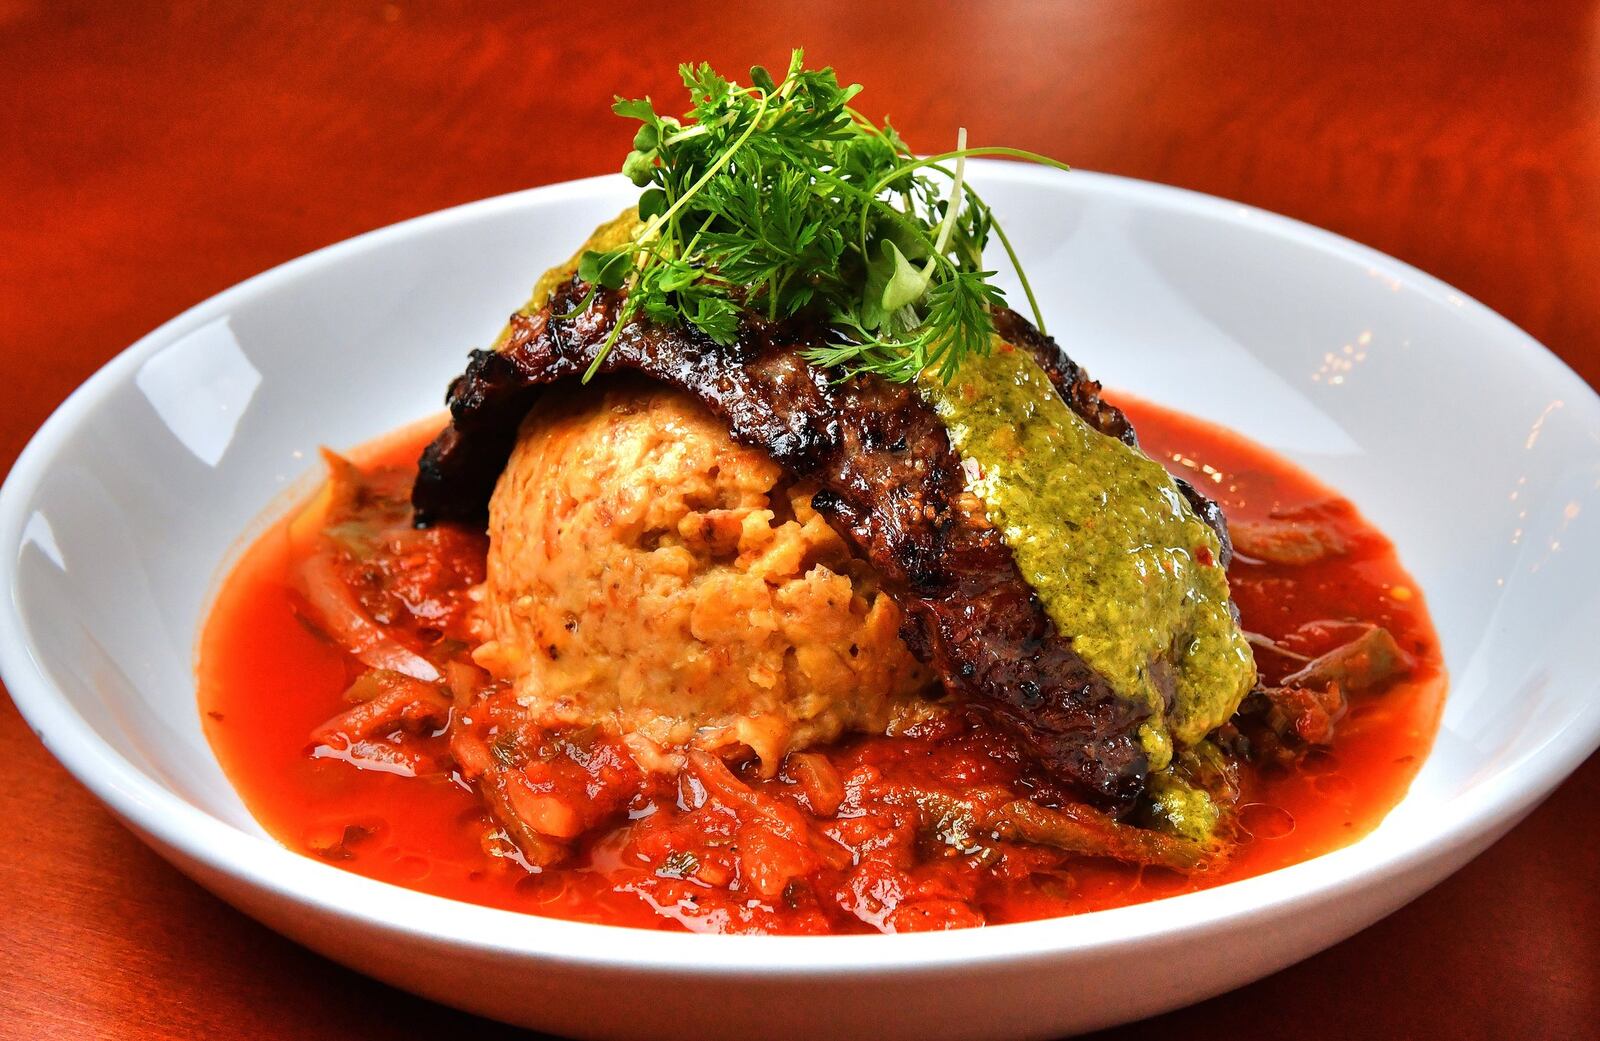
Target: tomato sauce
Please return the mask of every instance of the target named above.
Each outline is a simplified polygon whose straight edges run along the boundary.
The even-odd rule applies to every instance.
[[[1356,622],[1383,625],[1414,664],[1406,678],[1369,693],[1353,693],[1330,744],[1313,747],[1288,765],[1265,761],[1241,765],[1232,854],[1203,871],[1187,874],[1013,844],[997,860],[938,849],[865,813],[821,812],[801,761],[770,781],[695,772],[647,783],[600,745],[566,746],[550,760],[596,792],[632,784],[609,818],[587,832],[562,864],[534,870],[490,819],[469,772],[454,763],[445,728],[424,721],[383,741],[331,741],[311,736],[351,706],[344,693],[366,668],[305,621],[304,592],[293,579],[304,545],[285,518],[249,546],[222,586],[202,637],[198,684],[205,728],[226,773],[264,829],[290,848],[377,879],[456,899],[561,918],[656,928],[783,933],[900,931],[1046,918],[1130,904],[1246,878],[1337,849],[1368,833],[1404,794],[1433,741],[1445,688],[1438,645],[1420,593],[1385,538],[1331,490],[1285,461],[1227,431],[1148,403],[1123,399],[1145,451],[1218,502],[1241,532],[1255,521],[1307,516],[1339,552],[1276,563],[1239,553],[1228,575],[1244,628],[1275,643],[1256,652],[1263,681],[1271,683],[1346,638]],[[850,739],[822,752],[845,786],[892,778],[959,794],[980,786],[1016,786],[1022,774],[1004,739],[959,719],[934,732]],[[481,563],[482,543],[462,533],[420,542],[406,550],[410,586],[433,582],[455,597]],[[407,471],[434,430],[418,427],[377,443],[358,455],[362,465]],[[770,816],[824,836],[809,847],[789,840],[784,826],[758,827],[734,808],[747,794]],[[485,708],[475,726],[492,735],[492,712]],[[720,804],[706,796],[721,783],[732,793]]]

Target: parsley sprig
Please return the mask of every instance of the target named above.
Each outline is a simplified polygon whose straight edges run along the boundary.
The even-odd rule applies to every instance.
[[[643,190],[638,205],[641,227],[628,245],[581,256],[577,276],[592,287],[626,291],[623,305],[605,344],[584,378],[594,375],[622,328],[638,315],[661,324],[688,323],[722,346],[733,343],[745,309],[775,320],[809,312],[825,316],[833,333],[829,344],[806,352],[813,363],[908,383],[929,368],[948,381],[966,356],[987,353],[993,334],[992,311],[1005,300],[983,264],[983,251],[992,233],[1007,252],[1041,328],[1036,301],[1009,241],[980,196],[965,182],[964,160],[975,155],[1004,155],[1067,168],[1049,157],[1011,148],[967,148],[963,130],[955,150],[926,158],[914,155],[889,123],[875,124],[850,106],[861,86],[841,86],[831,68],[807,70],[797,49],[781,82],[760,66],[751,69],[749,86],[732,83],[704,64],[679,68],[693,108],[681,118],[659,114],[650,99],[615,101],[614,112],[641,123],[622,170]]]

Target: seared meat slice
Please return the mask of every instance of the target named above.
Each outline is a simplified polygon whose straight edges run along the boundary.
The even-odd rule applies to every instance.
[[[1148,762],[1136,732],[1149,711],[1117,694],[1056,629],[1001,538],[967,490],[963,469],[939,419],[913,388],[862,375],[841,382],[803,360],[802,350],[822,344],[827,330],[796,322],[765,324],[750,320],[733,347],[718,346],[694,330],[632,323],[618,333],[601,371],[635,370],[692,394],[727,424],[734,440],[762,450],[795,475],[821,485],[813,505],[870,560],[907,616],[902,635],[916,656],[934,667],[947,689],[970,700],[1017,733],[1049,777],[1040,797],[1086,799],[1117,813],[1128,809],[1142,789]],[[474,351],[466,371],[448,390],[452,423],[425,452],[413,496],[419,525],[445,520],[483,524],[489,499],[514,443],[519,423],[544,389],[582,375],[611,333],[619,297],[604,292],[574,315],[590,287],[568,280],[538,313],[516,315],[498,351]],[[1102,433],[1133,443],[1131,426],[1060,349],[1015,313],[1005,312],[997,324],[1003,338],[1035,354],[1070,407]],[[1200,514],[1226,539],[1219,512],[1188,488]]]

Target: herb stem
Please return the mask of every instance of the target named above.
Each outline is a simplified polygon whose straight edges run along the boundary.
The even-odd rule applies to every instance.
[[[1023,159],[1067,172],[1072,169],[1069,165],[1039,153],[1005,146],[980,146],[956,150],[911,160],[884,175],[872,189],[874,195],[880,193],[891,183],[917,169],[932,166],[955,159],[971,157],[997,156]]]
[[[948,206],[934,245],[934,258],[944,254],[960,208],[965,168],[965,154],[967,135],[966,128],[960,127],[958,131],[957,157]],[[932,274],[935,259],[931,257],[925,270],[925,277]]]

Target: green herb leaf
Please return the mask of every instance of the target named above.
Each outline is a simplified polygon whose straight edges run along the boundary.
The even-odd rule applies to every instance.
[[[881,244],[884,255],[891,267],[881,295],[880,307],[885,314],[893,314],[922,300],[928,293],[931,280],[931,271],[922,271],[909,261],[892,240],[882,239]]]
[[[630,250],[626,248],[607,252],[585,251],[580,258],[577,269],[578,277],[585,282],[612,290],[622,288],[632,265]]]
[[[657,118],[650,98],[631,100],[616,97],[612,109],[615,114],[623,117],[650,121]]]
[[[641,220],[647,221],[652,217],[661,215],[666,211],[668,204],[666,193],[659,188],[652,187],[642,193],[638,205],[638,213]]]

